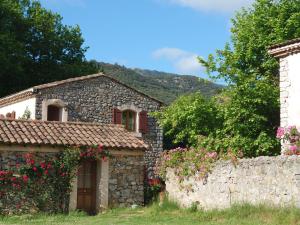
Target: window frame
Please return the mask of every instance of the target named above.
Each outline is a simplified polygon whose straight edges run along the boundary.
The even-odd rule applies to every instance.
[[[60,122],[66,122],[68,121],[68,117],[67,104],[63,101],[59,99],[44,99],[42,102],[42,120],[44,121],[48,121],[48,106],[52,105],[57,107],[60,108]]]
[[[126,130],[130,131],[131,132],[137,132],[137,121],[136,123],[137,117],[137,112],[133,110],[129,109],[127,109],[122,111],[122,116],[121,121],[122,125],[124,125]],[[129,129],[130,112],[131,113],[133,113],[133,119],[132,117],[133,123],[133,129]],[[125,124],[123,122],[123,118],[124,120],[123,116],[125,112],[126,113]]]

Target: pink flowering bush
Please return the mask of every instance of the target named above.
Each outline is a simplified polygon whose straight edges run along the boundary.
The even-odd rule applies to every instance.
[[[71,182],[75,175],[80,162],[84,160],[90,160],[105,159],[112,155],[100,145],[99,146],[87,147],[71,147],[51,156],[32,153],[22,154],[17,155],[18,159],[16,165],[8,165],[9,167],[5,170],[0,170],[0,215],[31,213],[41,211],[54,213],[59,212],[64,212],[68,211],[69,197],[71,190]]]
[[[282,141],[286,146],[285,152],[283,152],[287,155],[300,155],[300,133],[296,126],[290,126],[286,128],[280,127],[277,130],[277,132],[276,137]]]
[[[210,170],[214,162],[218,160],[221,156],[216,152],[210,152],[205,149],[188,148],[177,148],[169,151],[165,151],[157,162],[156,169],[157,174],[165,179],[166,173],[167,168],[173,168],[180,181],[187,177],[197,175],[200,179],[206,176]]]

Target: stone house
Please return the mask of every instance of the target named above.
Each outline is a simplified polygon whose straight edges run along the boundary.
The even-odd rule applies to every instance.
[[[17,119],[22,117],[25,112],[30,112],[30,119],[34,120],[67,122],[68,121],[93,122],[105,124],[122,124],[136,136],[143,139],[149,145],[149,149],[145,153],[145,162],[149,177],[152,177],[155,163],[157,157],[162,150],[162,130],[153,117],[148,114],[152,112],[159,110],[163,103],[118,81],[118,80],[100,73],[91,75],[54,82],[37,86],[0,99],[0,118],[8,118]]]
[[[129,206],[133,204],[137,204],[142,205],[144,201],[144,193],[143,189],[144,175],[143,171],[144,167],[144,152],[148,146],[131,132],[127,131],[122,125],[73,122],[63,123],[59,122],[35,120],[22,120],[0,119],[0,170],[10,169],[9,167],[16,165],[19,159],[18,155],[23,152],[33,152],[50,157],[57,152],[64,150],[65,146],[92,146],[101,143],[105,149],[110,151],[112,158],[103,160],[83,162],[79,168],[77,177],[73,182],[73,190],[71,194],[69,208],[71,210],[80,209],[92,213],[97,212],[103,208],[114,206]]]
[[[300,92],[300,38],[298,38],[284,43],[272,46],[269,50],[269,53],[273,56],[279,59],[280,63],[280,125],[282,127],[294,126],[300,127],[300,106],[299,102]],[[282,149],[282,153],[284,153],[285,146],[283,144]]]
[[[49,153],[61,150],[64,146],[75,145],[101,144],[115,155],[124,157],[115,157],[105,162],[86,163],[82,168],[90,168],[93,173],[94,179],[87,175],[79,177],[74,183],[74,189],[71,196],[70,209],[83,208],[87,211],[99,211],[102,207],[115,206],[128,206],[134,204],[143,204],[143,189],[144,173],[147,172],[148,177],[153,177],[154,166],[157,158],[162,149],[162,131],[155,120],[149,113],[160,109],[163,103],[120,82],[111,77],[101,74],[96,74],[87,76],[79,77],[37,86],[0,99],[0,167],[5,167],[9,158],[13,159],[17,150]],[[83,201],[80,195],[82,182],[93,183],[94,192]],[[81,207],[81,201],[87,202],[88,206]],[[19,120],[25,117],[30,120]]]

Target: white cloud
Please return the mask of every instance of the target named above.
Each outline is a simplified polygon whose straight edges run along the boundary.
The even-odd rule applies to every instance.
[[[254,2],[254,0],[159,0],[162,1],[180,5],[182,6],[191,8],[195,10],[202,11],[208,11],[227,12],[232,12],[241,8],[242,7],[246,7],[252,5],[250,4]]]
[[[202,66],[198,61],[197,59],[198,55],[194,53],[182,50],[183,49],[165,47],[160,49],[155,50],[152,54],[155,59],[161,59],[166,60],[172,64],[176,71],[177,72],[181,74],[190,75],[198,75],[203,71],[203,67]]]

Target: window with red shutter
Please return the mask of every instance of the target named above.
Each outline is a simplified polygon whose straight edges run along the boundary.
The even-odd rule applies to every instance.
[[[122,111],[118,110],[120,109],[114,108],[113,111],[113,116],[112,120],[114,124],[122,124]]]
[[[147,112],[145,111],[143,111],[139,113],[139,131],[142,133],[147,133],[148,131],[148,119]]]
[[[122,111],[122,123],[125,127],[127,130],[132,131],[136,131],[136,112],[135,112],[131,110],[126,110]]]

